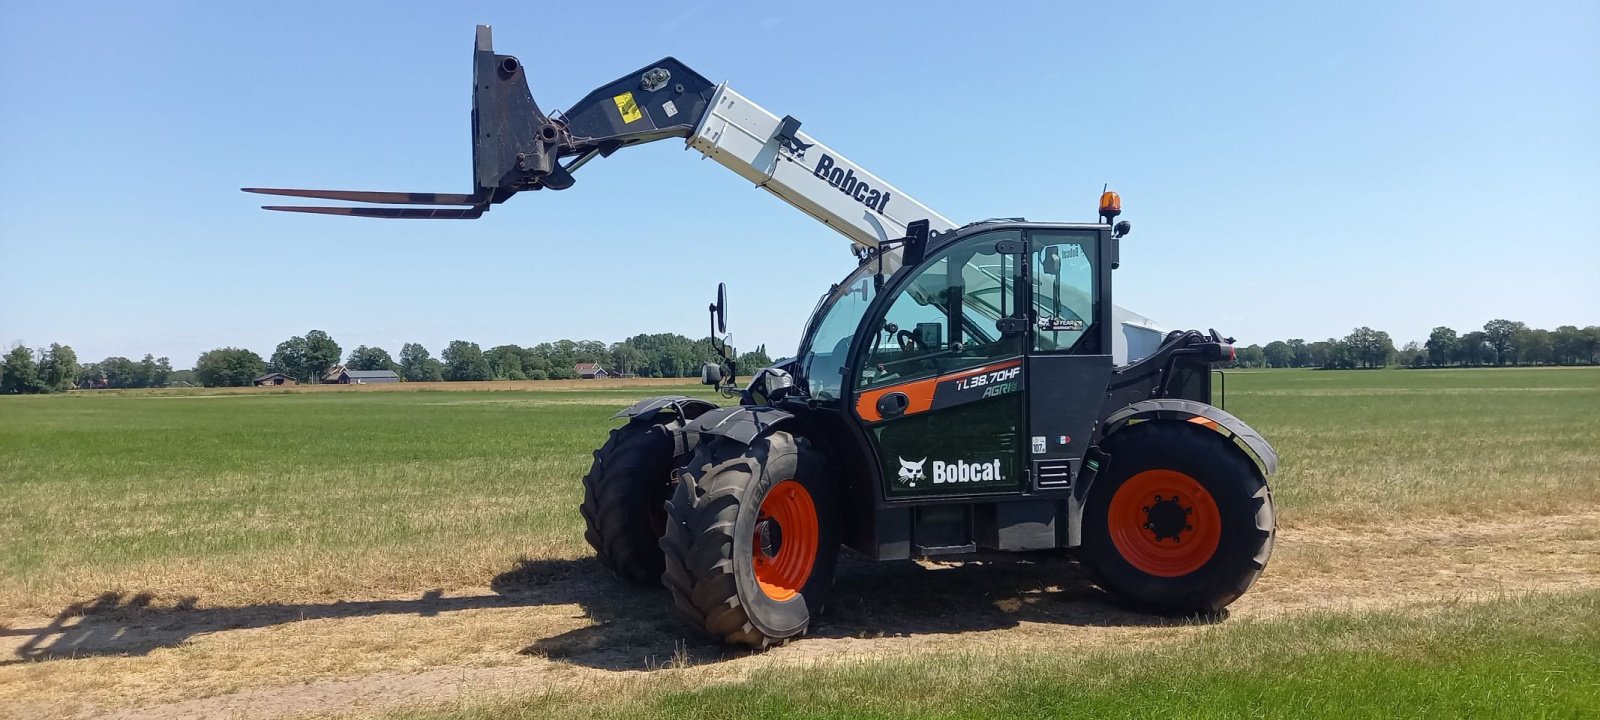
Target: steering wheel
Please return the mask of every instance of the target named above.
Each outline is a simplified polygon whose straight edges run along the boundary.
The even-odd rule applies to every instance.
[[[909,330],[899,330],[895,335],[897,341],[902,351],[908,353],[919,349],[924,352],[931,351],[917,334]]]

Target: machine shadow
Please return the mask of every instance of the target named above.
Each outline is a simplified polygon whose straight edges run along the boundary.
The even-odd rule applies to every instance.
[[[178,647],[197,635],[235,630],[254,629],[308,620],[337,619],[390,615],[429,617],[449,612],[534,605],[593,602],[593,594],[583,582],[575,586],[557,583],[514,596],[491,594],[445,597],[441,589],[423,591],[416,599],[314,603],[268,603],[226,607],[199,607],[198,597],[186,597],[169,606],[155,606],[153,594],[105,592],[90,600],[70,604],[42,627],[16,627],[0,629],[0,637],[27,637],[0,665],[112,655],[139,656],[160,648]],[[597,561],[591,559],[539,561],[543,576],[602,577],[613,583]]]
[[[1195,624],[1198,620],[1165,618],[1133,612],[1116,605],[1087,579],[1076,562],[1059,553],[1001,554],[945,565],[928,565],[912,562],[872,562],[847,554],[841,557],[827,611],[808,633],[807,638],[868,638],[965,633],[1004,629],[1027,623],[1105,627]],[[670,600],[664,589],[627,586],[606,576],[614,585],[594,598],[576,598],[594,625],[533,641],[523,653],[600,669],[621,670],[716,663],[749,655],[748,651],[727,647],[689,631],[670,611]],[[495,579],[493,589],[511,598],[538,591],[551,577],[540,562],[527,562]],[[1199,621],[1218,621],[1225,615]]]
[[[583,559],[523,560],[490,581],[491,594],[446,597],[439,589],[423,592],[416,599],[317,603],[272,603],[225,607],[198,607],[198,598],[188,597],[171,606],[155,607],[152,595],[109,592],[68,606],[44,626],[0,628],[0,636],[27,638],[0,665],[112,655],[135,656],[178,646],[199,635],[314,620],[393,615],[429,616],[467,610],[576,604],[593,625],[531,641],[521,653],[600,669],[633,670],[720,662],[749,654],[696,635],[672,614],[667,593],[660,587],[637,587],[616,579],[592,557]],[[828,610],[808,635],[815,638],[861,638],[963,633],[1009,628],[1025,622],[1089,626],[1147,626],[1195,622],[1147,616],[1119,608],[1089,582],[1075,562],[1059,554],[1004,555],[933,566],[910,562],[873,563],[847,554],[841,557]]]

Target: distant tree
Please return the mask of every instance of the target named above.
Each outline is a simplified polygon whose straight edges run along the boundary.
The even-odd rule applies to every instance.
[[[136,367],[137,386],[154,388],[165,387],[172,370],[169,359],[165,357],[157,358],[147,353]]]
[[[533,353],[531,349],[526,349],[523,365],[523,372],[527,379],[535,380],[551,379],[551,366],[548,360]]]
[[[434,381],[429,375],[429,363],[438,362],[433,360],[429,351],[419,343],[405,343],[400,352],[399,373],[404,380],[416,382]]]
[[[1234,366],[1244,368],[1257,368],[1265,366],[1265,358],[1262,346],[1257,344],[1253,344],[1246,347],[1238,349],[1236,355]]]
[[[1337,341],[1332,339],[1325,341],[1320,341],[1312,343],[1307,346],[1307,350],[1311,367],[1331,367],[1330,363],[1332,352]]]
[[[76,387],[80,371],[76,355],[71,347],[53,343],[41,355],[38,372],[40,380],[52,391],[59,392],[68,390]]]
[[[80,366],[78,387],[83,388],[99,388],[108,386],[105,376],[98,363],[90,363]]]
[[[1459,340],[1456,331],[1448,327],[1440,326],[1433,329],[1425,345],[1429,363],[1436,366],[1442,366],[1450,363],[1452,359],[1456,357]]]
[[[254,378],[262,374],[265,368],[265,363],[261,357],[251,350],[228,347],[211,350],[200,355],[195,364],[194,372],[197,379],[206,387],[233,386],[248,386]]]
[[[1356,329],[1342,341],[1348,348],[1351,358],[1355,364],[1369,368],[1386,366],[1395,351],[1392,340],[1386,332],[1379,331],[1363,326]]]
[[[519,346],[511,344],[494,347],[483,353],[484,360],[488,363],[492,377],[499,379],[521,380],[526,378],[524,370],[525,359],[531,352]]]
[[[1294,359],[1294,351],[1286,341],[1272,341],[1262,348],[1267,367],[1280,368],[1290,367]]]
[[[322,377],[326,375],[333,366],[339,364],[342,353],[340,346],[325,331],[313,329],[305,335],[305,352],[304,359],[306,371],[311,375],[313,381],[320,381]]]
[[[1428,353],[1417,341],[1409,341],[1396,353],[1395,360],[1397,364],[1403,367],[1422,367],[1426,365]]]
[[[309,382],[313,380],[307,361],[307,347],[306,338],[299,336],[295,336],[278,344],[270,360],[271,366],[274,371],[283,373],[302,383]]]
[[[135,388],[141,386],[142,379],[139,365],[130,359],[119,356],[110,356],[97,363],[105,379],[105,386],[111,388]]]
[[[387,351],[381,348],[361,345],[352,352],[345,363],[347,369],[360,371],[395,370],[397,366]]]
[[[1460,364],[1469,366],[1482,364],[1494,356],[1494,350],[1488,341],[1486,333],[1479,331],[1471,331],[1461,336],[1456,348],[1456,356]]]
[[[1583,340],[1581,347],[1582,362],[1589,364],[1600,363],[1600,326],[1588,326],[1582,330]]]
[[[41,379],[38,366],[32,350],[20,344],[9,351],[0,365],[0,393],[22,393],[31,394],[49,392],[52,388]]]
[[[1296,368],[1311,367],[1318,365],[1313,358],[1310,346],[1302,339],[1289,339],[1287,342],[1293,354],[1291,362],[1291,366]]]
[[[590,340],[575,342],[575,362],[580,363],[595,363],[604,365],[611,359],[608,347],[603,342]]]
[[[1496,365],[1504,365],[1514,347],[1514,339],[1519,331],[1525,329],[1524,323],[1501,319],[1494,319],[1485,324],[1483,331],[1486,340],[1493,349]]]
[[[1322,366],[1327,369],[1349,369],[1357,367],[1359,359],[1355,351],[1348,342],[1335,339],[1327,340],[1328,348],[1327,357]]]
[[[341,348],[325,331],[313,329],[304,336],[294,336],[278,345],[271,359],[273,369],[291,376],[300,382],[320,382],[330,369],[339,363],[341,356]]]
[[[444,365],[444,378],[450,381],[478,381],[492,379],[491,369],[477,343],[460,340],[451,341],[441,355]]]
[[[423,381],[430,382],[441,382],[445,380],[445,365],[438,359],[429,358],[422,363],[422,373]]]
[[[1522,327],[1518,329],[1513,336],[1514,355],[1516,364],[1528,364],[1533,365],[1550,363],[1553,351],[1553,342],[1551,334],[1548,330]]]
[[[1557,327],[1551,334],[1553,362],[1565,365],[1585,363],[1589,360],[1585,355],[1585,335],[1578,327],[1571,325],[1566,325]]]
[[[611,365],[618,373],[625,375],[638,374],[641,366],[646,362],[645,354],[625,341],[623,342],[615,343],[610,347]]]
[[[747,375],[752,375],[760,370],[772,365],[774,360],[768,355],[764,343],[752,351],[739,355],[736,361],[740,372]]]

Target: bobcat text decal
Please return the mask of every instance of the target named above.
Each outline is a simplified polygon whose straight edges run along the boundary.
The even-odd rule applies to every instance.
[[[853,169],[839,167],[836,160],[824,152],[820,157],[813,174],[848,195],[868,208],[882,214],[892,194],[872,187],[855,177]]]

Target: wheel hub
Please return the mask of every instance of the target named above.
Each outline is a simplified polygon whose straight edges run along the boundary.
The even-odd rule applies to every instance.
[[[763,517],[758,520],[756,527],[759,551],[767,559],[775,558],[781,550],[782,544],[782,529],[780,524],[770,517]]]
[[[1199,570],[1209,562],[1219,547],[1222,535],[1222,521],[1217,503],[1207,488],[1192,476],[1176,470],[1161,468],[1138,472],[1124,480],[1112,496],[1106,518],[1110,538],[1117,551],[1134,569],[1156,577],[1180,577]]]
[[[1152,504],[1141,508],[1146,517],[1143,527],[1152,532],[1158,542],[1169,538],[1175,543],[1181,542],[1182,532],[1194,530],[1187,517],[1193,512],[1193,507],[1184,507],[1176,494],[1165,499],[1157,493]]]

